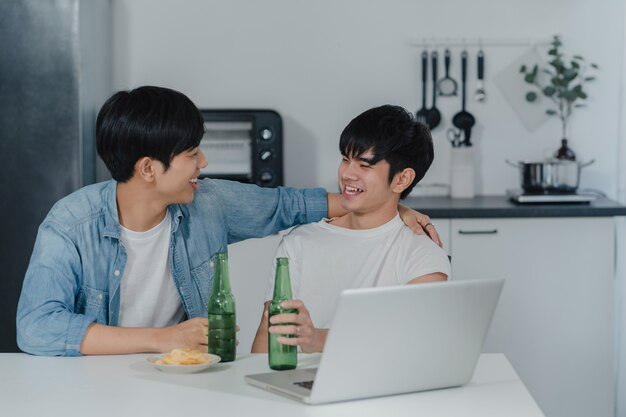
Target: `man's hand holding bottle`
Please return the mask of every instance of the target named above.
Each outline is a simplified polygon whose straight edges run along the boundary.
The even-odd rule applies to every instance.
[[[271,316],[270,321],[269,333],[280,334],[277,341],[285,345],[300,346],[304,353],[322,352],[327,338],[328,329],[319,329],[315,327],[311,318],[309,311],[301,300],[286,300],[281,303],[281,307],[287,309],[296,309],[299,313],[287,313]],[[293,337],[288,337],[283,335],[290,335]]]

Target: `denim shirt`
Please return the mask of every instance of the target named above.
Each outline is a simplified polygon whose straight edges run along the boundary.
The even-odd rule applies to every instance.
[[[40,226],[29,265],[25,277],[17,311],[17,343],[21,350],[32,354],[74,356],[80,355],[80,346],[88,326],[94,322],[115,326],[118,322],[120,302],[120,281],[123,277],[127,256],[120,239],[120,227],[116,201],[116,182],[112,180],[84,187],[56,203]],[[172,220],[169,260],[173,279],[188,318],[206,317],[206,305],[212,289],[213,273],[210,262],[215,253],[226,250],[228,244],[254,237],[263,237],[298,224],[317,221],[327,214],[326,190],[320,189],[264,188],[230,181],[206,179],[198,182],[199,186],[192,203],[172,205],[168,207]]]

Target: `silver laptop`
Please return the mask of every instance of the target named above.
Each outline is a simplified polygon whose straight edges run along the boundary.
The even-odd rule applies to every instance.
[[[504,280],[469,280],[388,287],[347,290],[342,293],[318,368],[303,369],[248,375],[244,378],[249,384],[311,404],[316,404],[436,389],[463,385],[471,379],[503,285]]]

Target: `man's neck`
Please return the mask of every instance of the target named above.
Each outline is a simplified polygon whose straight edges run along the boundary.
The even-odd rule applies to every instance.
[[[340,217],[333,220],[332,224],[341,227],[357,230],[361,230],[372,229],[383,225],[389,222],[398,214],[397,205],[386,209],[382,208],[378,210],[366,213],[350,212]]]
[[[117,183],[116,198],[118,211],[119,221],[122,226],[132,231],[141,232],[149,230],[159,224],[165,217],[167,210],[167,205],[160,202],[153,194],[149,188],[142,184],[138,184],[135,180],[131,179],[127,183]]]

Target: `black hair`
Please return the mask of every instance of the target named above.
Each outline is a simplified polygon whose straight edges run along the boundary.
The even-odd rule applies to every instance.
[[[150,86],[143,86],[130,91],[120,91],[108,99],[99,112],[96,124],[96,137],[97,151],[115,180],[119,182],[127,182],[133,175],[135,163],[141,158],[146,156],[160,161],[167,171],[174,156],[198,146],[204,133],[204,124],[202,115],[190,99],[180,92],[166,88]]]
[[[339,146],[342,155],[351,158],[357,158],[368,151],[373,152],[373,157],[367,161],[373,165],[382,160],[387,161],[390,166],[388,180],[390,184],[395,174],[407,168],[412,168],[416,174],[414,181],[401,193],[400,198],[405,198],[417,183],[422,179],[429,168],[434,158],[433,142],[429,128],[415,119],[411,113],[399,106],[384,105],[367,110],[352,120],[345,128],[341,134]]]

